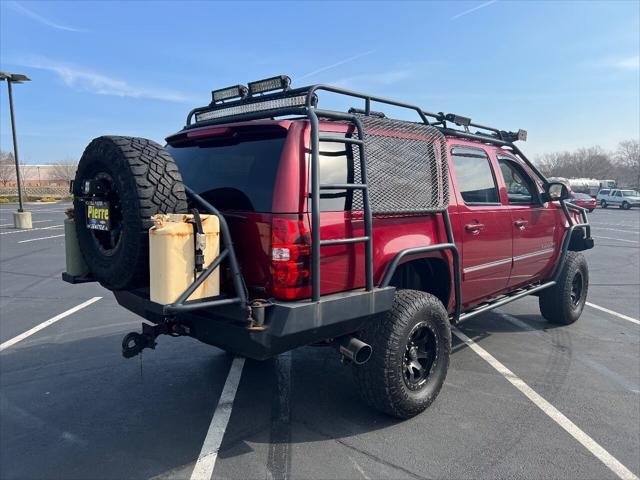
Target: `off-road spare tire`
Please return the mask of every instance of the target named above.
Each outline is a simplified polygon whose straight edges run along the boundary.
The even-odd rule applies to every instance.
[[[78,242],[85,261],[94,277],[106,288],[116,290],[134,288],[148,283],[148,230],[152,225],[151,216],[160,213],[182,213],[187,211],[186,194],[180,173],[172,157],[158,143],[143,138],[116,136],[103,136],[95,139],[87,146],[80,160],[74,183],[74,209]],[[77,190],[88,180],[97,180],[109,187],[105,198],[110,202],[111,232],[104,232],[88,229],[86,225],[85,199],[77,195]]]

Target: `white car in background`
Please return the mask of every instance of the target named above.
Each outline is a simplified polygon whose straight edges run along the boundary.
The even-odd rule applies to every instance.
[[[632,207],[640,207],[640,194],[637,190],[607,189],[603,189],[598,192],[596,199],[602,208],[605,208],[616,205],[623,209],[629,209]]]

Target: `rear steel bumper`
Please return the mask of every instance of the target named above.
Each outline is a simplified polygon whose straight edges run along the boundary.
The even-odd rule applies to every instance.
[[[121,291],[113,292],[120,305],[154,323],[173,321],[186,326],[190,336],[203,342],[252,359],[262,360],[301,346],[357,332],[368,320],[375,321],[375,316],[390,309],[394,298],[395,287],[384,287],[371,291],[359,290],[324,296],[318,301],[268,302],[252,307],[251,314],[255,322],[253,328],[248,320],[248,311],[237,304],[223,305],[209,309],[200,309],[167,316],[164,306],[150,301],[147,290]]]

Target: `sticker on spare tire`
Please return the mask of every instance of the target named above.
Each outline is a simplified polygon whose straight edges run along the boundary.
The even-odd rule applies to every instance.
[[[105,201],[91,200],[85,202],[86,206],[86,227],[89,229],[104,231],[110,231],[110,221],[109,202]]]

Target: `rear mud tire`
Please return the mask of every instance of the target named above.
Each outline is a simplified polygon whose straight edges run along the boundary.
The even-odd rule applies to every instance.
[[[559,279],[556,285],[540,292],[539,299],[539,306],[543,317],[553,324],[569,325],[577,321],[583,311],[587,296],[589,283],[589,275],[587,263],[583,255],[578,252],[569,251]]]
[[[117,218],[117,225],[112,225],[112,232],[118,233],[105,241],[105,235],[86,228],[84,199],[74,198],[74,212],[78,242],[84,259],[94,277],[105,287],[112,290],[128,289],[148,284],[149,267],[148,240],[148,230],[152,225],[151,216],[160,213],[182,213],[187,211],[186,194],[180,173],[172,157],[157,143],[144,138],[115,136],[104,136],[95,139],[87,146],[79,163],[75,179],[75,185],[82,185],[85,180],[101,179],[109,184],[113,219]]]
[[[451,350],[451,329],[446,310],[440,301],[433,295],[419,291],[409,290],[400,290],[396,292],[392,309],[384,315],[371,319],[369,324],[358,338],[372,346],[372,356],[366,364],[353,366],[355,382],[362,398],[370,406],[389,415],[402,419],[410,418],[422,412],[432,404],[443,386],[448,369]],[[422,352],[431,351],[427,358],[424,353],[413,353],[413,358],[424,356],[419,360],[426,363],[422,380],[413,383],[414,378],[407,378],[407,358],[411,358],[413,341],[423,329],[435,348],[429,349],[425,348]]]

